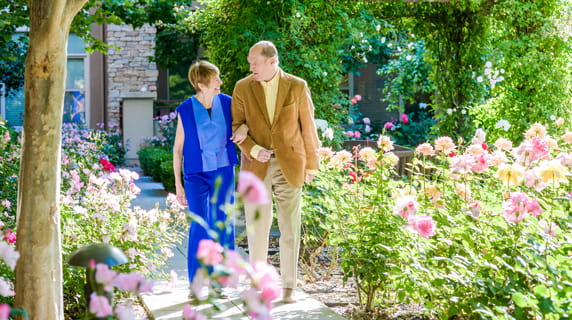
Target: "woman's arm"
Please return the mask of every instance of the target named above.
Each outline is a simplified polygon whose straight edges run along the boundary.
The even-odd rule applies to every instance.
[[[183,157],[184,135],[184,130],[180,116],[178,113],[178,120],[175,139],[173,149],[173,165],[175,182],[176,194],[177,199],[180,205],[187,206],[187,201],[186,197],[183,183],[181,175],[182,175],[182,161]]]

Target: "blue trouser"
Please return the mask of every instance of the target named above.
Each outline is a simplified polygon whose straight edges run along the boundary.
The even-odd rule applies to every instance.
[[[234,166],[226,166],[213,171],[188,174],[184,174],[184,182],[185,190],[189,211],[201,217],[206,223],[217,235],[217,240],[224,248],[234,249],[234,219],[233,212],[225,212],[224,206],[230,204],[234,203]],[[193,282],[192,281],[197,269],[201,267],[196,255],[199,242],[203,239],[212,239],[204,228],[196,222],[192,221],[190,226],[188,248],[188,268],[189,282]],[[216,181],[220,176],[220,184]]]

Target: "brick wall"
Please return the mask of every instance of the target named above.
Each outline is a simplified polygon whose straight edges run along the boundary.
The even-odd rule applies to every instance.
[[[108,25],[106,31],[106,41],[109,45],[118,46],[120,50],[109,48],[106,58],[108,79],[107,116],[107,122],[109,126],[120,125],[120,106],[121,96],[129,92],[139,92],[143,91],[155,93],[157,92],[156,84],[158,76],[158,70],[156,64],[148,59],[154,55],[155,36],[156,28],[146,25],[134,30],[131,26],[121,25]]]

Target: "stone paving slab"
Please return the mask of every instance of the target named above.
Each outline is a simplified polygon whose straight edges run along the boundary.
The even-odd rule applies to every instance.
[[[175,285],[170,285],[163,281],[155,284],[153,294],[146,294],[142,296],[143,304],[150,316],[150,320],[166,320],[181,319],[182,315],[182,309],[184,305],[190,303],[188,285],[186,281],[180,281]],[[297,288],[294,293],[295,304],[283,304],[279,299],[274,302],[274,306],[270,314],[274,320],[323,320],[327,319],[332,320],[343,320],[345,318],[335,312],[322,303],[314,299],[310,296]],[[254,319],[246,313],[244,305],[239,296],[242,291],[246,289],[247,284],[243,284],[237,289],[225,288],[223,292],[226,298],[214,300],[218,308],[210,304],[201,305],[196,307],[196,310],[204,314],[210,319],[247,320]]]
[[[168,274],[172,270],[177,273],[178,281],[174,284],[169,285],[168,281],[156,281],[153,294],[142,295],[142,303],[151,320],[167,320],[182,319],[182,307],[191,301],[187,298],[189,294],[186,265],[187,239],[186,237],[174,249],[174,256],[167,261],[167,266],[164,271]],[[271,312],[272,318],[276,320],[341,320],[346,319],[301,290],[295,289],[294,296],[297,302],[292,304],[286,304],[276,301]],[[225,288],[224,292],[227,298],[214,301],[219,305],[221,310],[217,310],[213,305],[202,305],[196,308],[211,319],[247,320],[253,319],[245,313],[245,309],[238,295],[246,288],[244,283],[241,288],[235,289]],[[146,210],[153,209],[157,204],[160,208],[164,208],[167,195],[161,183],[155,182],[149,177],[143,175],[135,182],[141,189],[141,194],[131,203],[135,206],[139,206]],[[244,222],[242,217],[237,217],[235,225],[239,234],[244,231]],[[236,248],[240,253],[246,255],[240,248]]]

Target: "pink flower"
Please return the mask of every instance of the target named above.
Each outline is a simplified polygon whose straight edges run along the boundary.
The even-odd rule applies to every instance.
[[[539,224],[544,230],[544,232],[552,237],[556,237],[556,230],[559,228],[557,224],[553,222],[548,222],[544,220],[540,220],[539,223]]]
[[[456,173],[463,174],[471,173],[471,168],[475,162],[474,158],[470,155],[459,155],[461,156],[457,156],[453,157],[451,165],[450,164],[451,171]]]
[[[474,162],[471,168],[474,172],[479,172],[487,170],[489,166],[488,163],[487,159],[486,154],[483,153],[479,155],[474,157]]]
[[[352,131],[346,131],[345,134],[350,138],[354,137],[354,132]]]
[[[384,124],[384,128],[387,130],[390,130],[394,128],[394,124],[391,122],[387,122]]]
[[[370,118],[366,117],[365,116],[362,120],[364,124],[369,125],[371,123]]]
[[[547,159],[550,151],[546,142],[542,139],[537,137],[533,137],[532,139],[523,141],[519,147],[515,151],[516,155],[518,156],[519,162],[529,164],[536,160],[543,159]]]
[[[351,104],[357,104],[358,100],[357,102],[357,99],[353,98],[355,99],[351,99],[350,103],[351,101]]]
[[[354,135],[355,138],[360,138],[361,137],[361,133],[358,131],[354,131],[353,135]]]
[[[208,318],[203,314],[195,310],[189,305],[185,305],[182,310],[182,316],[183,320],[207,320]]]
[[[432,217],[424,215],[417,216],[412,216],[408,218],[408,226],[406,226],[407,230],[416,231],[421,237],[428,238],[436,234],[435,230],[436,224],[432,219]]]
[[[152,292],[152,283],[144,278],[141,274],[134,272],[126,274],[121,274],[117,275],[113,283],[119,290],[126,291],[138,294],[139,293]]]
[[[470,204],[469,203],[469,208],[468,212],[471,217],[476,219],[477,218],[480,216],[481,208],[479,202],[476,201]]]
[[[202,239],[199,243],[197,251],[197,257],[201,262],[203,264],[207,266],[213,266],[222,262],[223,260],[223,247],[218,243],[212,240],[208,239]]]
[[[529,199],[524,192],[510,192],[510,198],[503,203],[503,209],[502,213],[506,220],[510,222],[517,223],[523,220],[530,214],[537,217],[543,212],[539,205],[536,199]]]
[[[358,94],[355,94],[353,98],[358,101],[361,101],[362,100],[362,96]]]
[[[366,133],[372,132],[370,131],[372,130],[369,124],[366,124],[364,130]]]
[[[115,271],[109,269],[108,265],[107,265],[103,263],[99,263],[96,265],[95,280],[96,282],[101,284],[104,285],[104,290],[107,292],[112,292],[113,288],[113,281],[115,278],[117,274]]]
[[[15,250],[13,246],[11,246],[7,243],[2,241],[0,241],[0,258],[5,261],[5,262],[13,271],[15,267],[18,260],[20,256],[19,252]]]
[[[238,193],[241,195],[246,202],[256,204],[264,204],[269,202],[269,195],[265,185],[254,173],[247,171],[240,171],[239,176],[237,188]]]
[[[396,204],[394,208],[394,212],[402,216],[402,217],[407,219],[407,218],[416,214],[418,205],[413,196],[403,196],[405,197],[401,197],[396,200]]]
[[[0,305],[0,320],[7,320],[9,319],[10,311],[11,310],[9,305],[5,303],[1,304]]]
[[[401,114],[401,122],[405,124],[407,124],[409,122],[407,114]]]
[[[263,301],[269,303],[280,296],[281,288],[281,282],[280,277],[278,273],[274,267],[265,262],[259,261],[253,265],[254,273],[253,281],[257,287],[261,290],[261,297]]]
[[[89,310],[92,313],[96,315],[96,317],[105,317],[109,316],[113,314],[113,311],[111,306],[107,297],[102,296],[98,296],[96,292],[93,292],[90,297]]]
[[[419,145],[418,145],[416,149],[415,150],[416,152],[421,154],[425,156],[431,156],[435,154],[435,152],[431,144],[427,143],[423,143]]]
[[[2,202],[1,202],[4,207],[5,205],[5,209],[6,207],[7,209],[11,207],[11,202],[8,200],[2,200]]]
[[[10,283],[1,278],[0,279],[0,296],[6,297],[10,297],[15,295],[15,292],[14,292]]]

